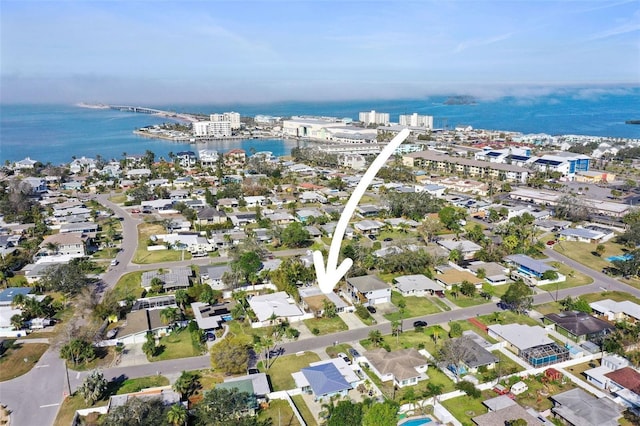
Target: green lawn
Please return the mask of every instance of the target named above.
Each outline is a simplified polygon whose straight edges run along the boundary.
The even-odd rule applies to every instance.
[[[50,345],[42,343],[15,343],[0,356],[0,382],[12,379],[22,375],[26,373],[32,369]]]
[[[303,399],[302,395],[295,395],[291,397],[291,398],[306,424],[309,426],[316,426],[317,422]]]
[[[169,379],[160,375],[155,376],[151,376],[133,379],[128,379],[123,382],[116,391],[116,395],[138,392],[143,389],[162,386],[166,386],[170,384]]]
[[[117,195],[112,196],[114,197],[109,198],[109,201],[114,202],[112,203],[119,204],[123,203],[127,200],[127,196],[124,194],[121,194]]]
[[[494,313],[478,317],[481,322],[487,325],[498,324],[509,324],[513,323],[531,325],[541,325],[540,322],[526,315],[520,315],[515,313],[511,311],[496,311]]]
[[[300,423],[295,416],[291,407],[286,400],[273,399],[269,401],[269,408],[260,411],[257,418],[262,421],[269,419],[271,419],[273,425],[288,426],[300,426]]]
[[[168,335],[160,339],[158,351],[157,355],[150,358],[150,361],[160,361],[173,359],[177,359],[202,355],[202,351],[200,347],[195,347],[192,342],[191,336],[187,328],[183,328],[174,331]]]
[[[308,367],[311,362],[321,361],[318,355],[312,352],[305,352],[302,356],[294,355],[290,355],[278,357],[272,360],[271,366],[267,371],[264,367],[262,363],[258,364],[260,371],[267,373],[270,379],[272,387],[274,391],[286,390],[295,388],[295,383],[291,374],[291,373],[299,371],[301,368]]]
[[[133,263],[144,264],[148,264],[174,261],[187,260],[192,258],[191,254],[187,251],[170,250],[150,251],[147,250],[149,238],[153,235],[166,233],[166,231],[162,225],[158,223],[143,223],[138,226],[138,246],[132,260]],[[157,242],[159,246],[162,242]]]
[[[348,326],[344,322],[339,316],[332,318],[316,318],[308,319],[303,321],[309,330],[313,332],[314,328],[319,330],[319,332],[317,335],[322,335],[334,333],[348,330]]]
[[[397,336],[387,335],[382,336],[384,339],[383,344],[388,344],[391,350],[395,350],[409,348],[415,348],[417,349],[423,347],[430,352],[435,346],[430,336],[431,330],[435,327],[427,327],[421,333],[414,330],[401,333]],[[363,347],[368,350],[375,348],[368,338],[360,341]],[[446,337],[446,333],[440,327],[436,326],[440,331],[440,337]]]
[[[604,242],[605,252],[599,257],[595,252],[596,245],[589,243],[562,241],[555,245],[554,250],[561,254],[570,258],[596,271],[601,271],[603,268],[613,266],[610,262],[606,261],[606,257],[623,254],[625,247],[612,241]]]
[[[469,397],[465,395],[440,402],[453,416],[465,426],[473,426],[474,423],[471,418],[487,413],[488,409],[481,403],[485,398],[485,394],[489,398],[497,395],[496,394],[490,395],[491,391],[483,392],[483,397],[477,399]]]
[[[398,292],[392,290],[391,300],[393,304],[397,306],[400,300],[404,300],[406,304],[405,311],[401,316],[400,311],[384,315],[385,318],[391,321],[398,320],[402,318],[409,318],[442,312],[441,309],[437,306],[433,304],[429,298],[412,296],[408,297],[404,297]]]
[[[253,336],[258,336],[263,338],[271,336],[272,334],[273,327],[269,326],[265,327],[253,328],[245,322],[235,320],[225,323],[229,328],[229,332],[237,336],[248,336],[253,342]]]
[[[333,358],[337,356],[337,354],[341,352],[347,354],[351,359],[351,357],[348,352],[348,349],[352,348],[352,346],[348,344],[344,343],[343,344],[339,344],[334,346],[330,346],[325,349],[326,353],[331,357]]]
[[[463,293],[458,293],[457,297],[453,297],[449,291],[446,291],[445,294],[447,299],[456,305],[462,308],[465,308],[479,305],[484,304],[491,302],[491,301],[479,296],[478,293],[472,297],[468,297],[462,294]]]
[[[141,278],[143,271],[138,272],[133,272],[123,275],[112,290],[117,301],[118,300],[122,300],[130,296],[137,298],[141,297],[143,290],[141,286]]]

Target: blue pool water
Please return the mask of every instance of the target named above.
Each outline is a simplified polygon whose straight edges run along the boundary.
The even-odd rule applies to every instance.
[[[611,256],[605,259],[608,261],[611,262],[618,260],[621,261],[625,261],[631,259],[632,257],[632,255],[627,253],[627,254],[618,255],[614,256]]]
[[[402,426],[420,426],[425,425],[433,421],[429,418],[419,418],[417,419],[411,419],[405,422],[400,424]]]

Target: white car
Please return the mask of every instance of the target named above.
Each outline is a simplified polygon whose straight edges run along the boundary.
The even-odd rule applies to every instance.
[[[114,260],[111,260],[110,264],[111,266],[115,266],[118,265],[119,261],[116,259],[112,259]]]

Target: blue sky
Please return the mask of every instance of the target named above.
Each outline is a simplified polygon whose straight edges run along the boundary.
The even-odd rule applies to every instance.
[[[556,87],[602,85],[640,84],[640,1],[486,1],[480,0],[458,1],[245,1],[48,1],[0,0],[0,102],[95,102],[184,103],[267,102],[283,100],[329,100],[421,97],[432,94],[468,93],[483,96],[544,92]]]

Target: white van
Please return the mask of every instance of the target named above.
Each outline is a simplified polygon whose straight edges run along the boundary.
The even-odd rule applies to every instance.
[[[113,266],[119,265],[117,264],[119,263],[117,259],[113,259],[112,261],[111,259],[110,265]]]

